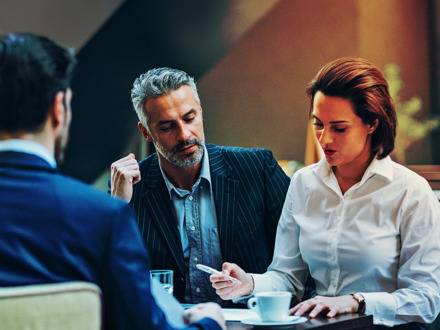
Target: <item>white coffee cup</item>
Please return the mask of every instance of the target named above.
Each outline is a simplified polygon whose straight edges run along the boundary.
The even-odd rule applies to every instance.
[[[271,292],[264,292],[256,293],[253,298],[249,299],[247,304],[249,309],[257,312],[263,322],[273,322],[282,321],[287,318],[291,300],[291,292],[277,291]]]

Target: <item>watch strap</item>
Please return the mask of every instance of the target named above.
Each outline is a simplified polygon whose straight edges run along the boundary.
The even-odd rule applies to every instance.
[[[357,313],[362,314],[366,313],[365,312],[366,306],[365,299],[362,295],[358,293],[353,293],[355,294],[351,294],[354,299],[358,302],[358,308]]]

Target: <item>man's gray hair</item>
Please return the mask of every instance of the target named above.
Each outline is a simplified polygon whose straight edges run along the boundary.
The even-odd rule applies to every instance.
[[[199,105],[199,98],[194,78],[190,76],[185,72],[180,70],[165,67],[163,68],[158,68],[152,69],[141,75],[134,82],[131,94],[132,103],[140,121],[147,130],[149,130],[148,123],[148,116],[145,110],[145,105],[147,100],[168,94],[184,85],[189,86],[193,92],[196,101]]]

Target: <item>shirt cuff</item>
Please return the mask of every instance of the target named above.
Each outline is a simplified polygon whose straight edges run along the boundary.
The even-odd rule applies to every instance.
[[[395,301],[393,297],[390,293],[382,292],[368,292],[370,293],[357,292],[365,298],[366,307],[365,314],[369,315],[373,315],[373,323],[383,325],[390,327],[395,326],[396,306]]]
[[[254,294],[258,292],[271,291],[279,291],[284,289],[284,284],[282,280],[280,278],[279,280],[270,275],[266,273],[267,274],[249,274],[253,277],[254,283],[254,290],[252,293]],[[280,282],[282,283],[277,283]]]

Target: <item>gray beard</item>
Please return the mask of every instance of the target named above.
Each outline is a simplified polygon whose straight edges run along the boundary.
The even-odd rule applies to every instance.
[[[153,143],[155,147],[157,152],[169,162],[176,166],[181,168],[185,168],[194,165],[198,163],[202,160],[204,153],[204,142],[197,139],[193,139],[183,142],[177,146],[171,151],[167,151],[153,139]],[[187,145],[191,145],[192,144],[199,146],[199,150],[195,152],[191,155],[180,157],[177,152],[179,149]]]

